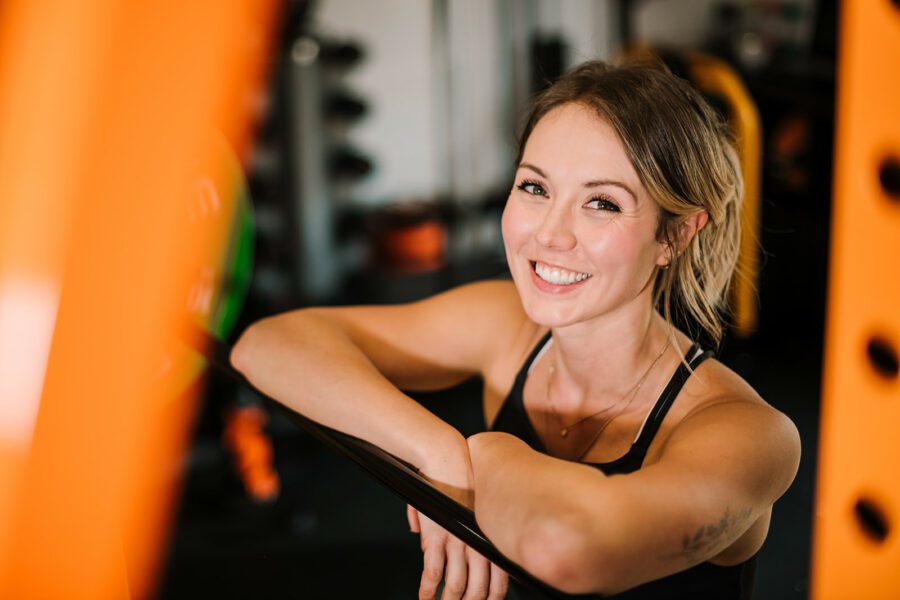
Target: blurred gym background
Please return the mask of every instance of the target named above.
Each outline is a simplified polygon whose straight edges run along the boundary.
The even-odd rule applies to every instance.
[[[511,183],[516,136],[530,97],[570,66],[591,58],[612,59],[635,47],[652,47],[681,75],[691,77],[691,58],[699,52],[719,60],[736,75],[755,106],[761,143],[756,157],[759,173],[757,302],[748,326],[727,336],[719,358],[749,381],[765,399],[795,420],[803,439],[803,459],[795,484],[775,507],[770,535],[760,555],[756,598],[804,598],[808,595],[831,199],[837,7],[833,0],[321,0],[291,1],[283,8],[269,55],[267,92],[257,99],[259,114],[254,141],[242,159],[254,215],[255,259],[246,300],[231,339],[252,321],[283,310],[312,305],[408,302],[472,280],[506,276],[498,219]],[[160,598],[361,598],[399,600],[416,597],[421,566],[418,538],[407,530],[404,502],[276,414],[269,412],[252,392],[210,373],[205,383],[159,584]],[[468,434],[483,429],[478,381],[444,392],[416,397]],[[710,96],[728,118],[736,117],[726,98]]]

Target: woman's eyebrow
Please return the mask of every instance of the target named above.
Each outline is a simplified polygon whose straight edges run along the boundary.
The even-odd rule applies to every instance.
[[[609,185],[620,187],[631,195],[634,202],[638,202],[636,195],[627,185],[622,182],[614,180],[601,179],[586,182],[584,186],[589,188]]]
[[[524,162],[519,163],[519,168],[525,168],[531,170],[541,176],[547,179],[547,176],[541,169],[534,165]]]
[[[638,202],[636,194],[624,183],[616,180],[602,179],[588,181],[583,186],[589,188],[610,185],[619,187],[628,192],[636,203]],[[547,178],[549,177],[538,167],[530,163],[524,162],[519,164],[519,168],[523,168],[528,169],[536,173],[542,177]]]

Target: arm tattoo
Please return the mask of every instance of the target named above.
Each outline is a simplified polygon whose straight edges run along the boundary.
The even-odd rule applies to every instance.
[[[727,506],[724,514],[717,523],[701,526],[694,534],[686,533],[682,539],[682,547],[679,555],[684,557],[690,563],[695,563],[701,560],[703,556],[709,556],[711,549],[722,550],[740,534],[745,530],[747,521],[751,512],[749,508],[736,514],[731,512]]]

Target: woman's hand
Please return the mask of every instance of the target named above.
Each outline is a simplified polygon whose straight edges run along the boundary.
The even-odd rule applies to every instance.
[[[443,578],[444,586],[440,600],[455,600],[459,599],[472,600],[498,600],[505,597],[508,589],[508,575],[498,567],[486,559],[424,515],[420,515],[412,506],[407,506],[407,515],[411,531],[420,534],[420,540],[424,558],[423,572],[418,596],[420,600],[435,600],[438,587]]]
[[[419,600],[436,600],[437,589],[443,578],[444,586],[440,600],[497,600],[505,597],[508,587],[508,576],[500,569],[428,518],[409,506],[407,516],[411,530],[420,534],[420,543],[424,557],[423,572],[419,592]],[[422,466],[419,473],[434,486],[454,500],[470,508],[474,506],[473,476],[466,440],[460,436],[449,445],[432,449],[428,463]]]

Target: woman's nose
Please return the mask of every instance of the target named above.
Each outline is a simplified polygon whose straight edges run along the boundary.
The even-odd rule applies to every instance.
[[[576,244],[576,238],[573,231],[571,223],[563,207],[557,207],[555,206],[548,209],[537,231],[536,238],[539,244],[547,248],[551,248],[559,250],[568,250],[573,248]]]

